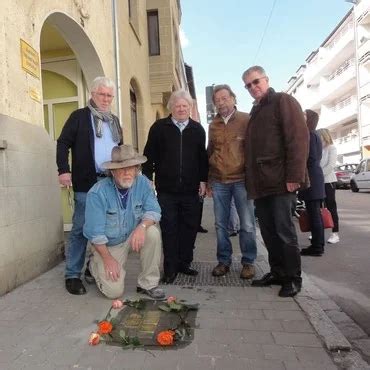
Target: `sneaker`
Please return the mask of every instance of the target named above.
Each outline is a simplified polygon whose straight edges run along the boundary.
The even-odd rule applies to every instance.
[[[241,270],[240,277],[242,279],[252,279],[255,275],[255,269],[254,265],[249,264],[245,264],[244,266],[243,264],[242,272]]]
[[[161,299],[165,298],[165,294],[164,290],[158,287],[155,287],[147,290],[138,286],[137,288],[137,292],[143,294],[145,294],[154,299]]]
[[[328,240],[326,241],[331,244],[335,244],[339,242],[340,240],[338,233],[332,233]]]
[[[89,267],[90,261],[88,261],[86,266],[84,276],[85,280],[88,284],[92,284],[95,283],[95,279],[92,275]]]

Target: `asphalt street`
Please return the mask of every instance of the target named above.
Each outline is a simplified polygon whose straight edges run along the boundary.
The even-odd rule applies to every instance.
[[[369,238],[370,234],[370,190],[354,193],[350,190],[337,190],[336,194],[340,226],[340,242],[334,245],[326,244],[325,253],[322,257],[302,257],[302,268],[311,279],[316,284],[336,302],[338,306],[360,326],[370,336],[370,258],[369,254],[370,246]],[[308,234],[299,233],[300,247],[309,246]],[[330,234],[330,230],[326,230],[326,239]]]

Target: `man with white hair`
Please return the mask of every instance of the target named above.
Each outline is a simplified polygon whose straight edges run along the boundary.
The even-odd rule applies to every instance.
[[[85,219],[84,234],[89,241],[93,255],[89,263],[91,273],[99,290],[107,297],[113,299],[121,297],[124,291],[125,267],[130,249],[140,254],[142,270],[138,277],[137,292],[149,295],[152,299],[161,299],[165,297],[164,291],[158,287],[160,276],[161,242],[160,232],[154,225],[160,221],[161,211],[150,181],[144,176],[140,174],[140,165],[146,161],[146,157],[138,154],[131,145],[122,145],[112,148],[111,161],[103,162],[102,168],[110,171],[111,175],[95,184],[87,194]]]
[[[60,184],[66,187],[73,186],[74,196],[74,210],[68,248],[66,252],[66,259],[65,282],[67,291],[71,294],[78,295],[85,294],[86,290],[80,278],[82,269],[84,265],[87,241],[83,234],[83,227],[85,220],[85,206],[87,193],[96,182],[106,177],[101,164],[109,159],[113,147],[123,142],[122,131],[118,118],[110,112],[115,90],[115,83],[107,77],[97,77],[93,82],[91,88],[91,97],[86,107],[73,112],[67,120],[57,141],[57,164]],[[92,278],[88,267],[85,272],[85,279],[91,282]],[[70,167],[68,158],[70,150],[72,154],[72,170]]]
[[[205,195],[208,167],[208,161],[205,146],[205,131],[200,123],[191,119],[190,114],[193,101],[189,93],[183,90],[179,90],[172,93],[168,103],[168,109],[172,112],[168,117],[158,120],[151,126],[144,152],[148,160],[143,166],[143,172],[151,181],[155,173],[155,185],[158,196],[158,200],[162,210],[161,226],[164,257],[164,271],[163,282],[169,284],[173,282],[179,272],[193,277],[199,273],[190,267],[193,257],[193,248],[199,224],[199,195]]]

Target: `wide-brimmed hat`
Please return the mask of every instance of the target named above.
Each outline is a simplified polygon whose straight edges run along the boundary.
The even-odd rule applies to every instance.
[[[107,170],[123,168],[138,165],[147,162],[147,156],[139,155],[135,149],[130,145],[122,145],[120,146],[115,146],[112,150],[111,156],[112,160],[102,163],[102,168]]]

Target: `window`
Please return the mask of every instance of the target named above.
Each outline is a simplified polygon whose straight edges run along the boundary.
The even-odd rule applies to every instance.
[[[159,23],[158,10],[155,10],[151,11],[147,11],[148,33],[149,55],[151,56],[160,55],[160,49],[159,28]]]
[[[131,125],[132,141],[132,145],[137,151],[139,150],[138,145],[138,137],[137,116],[137,102],[136,95],[133,89],[131,87],[130,92],[130,99],[131,119]]]

